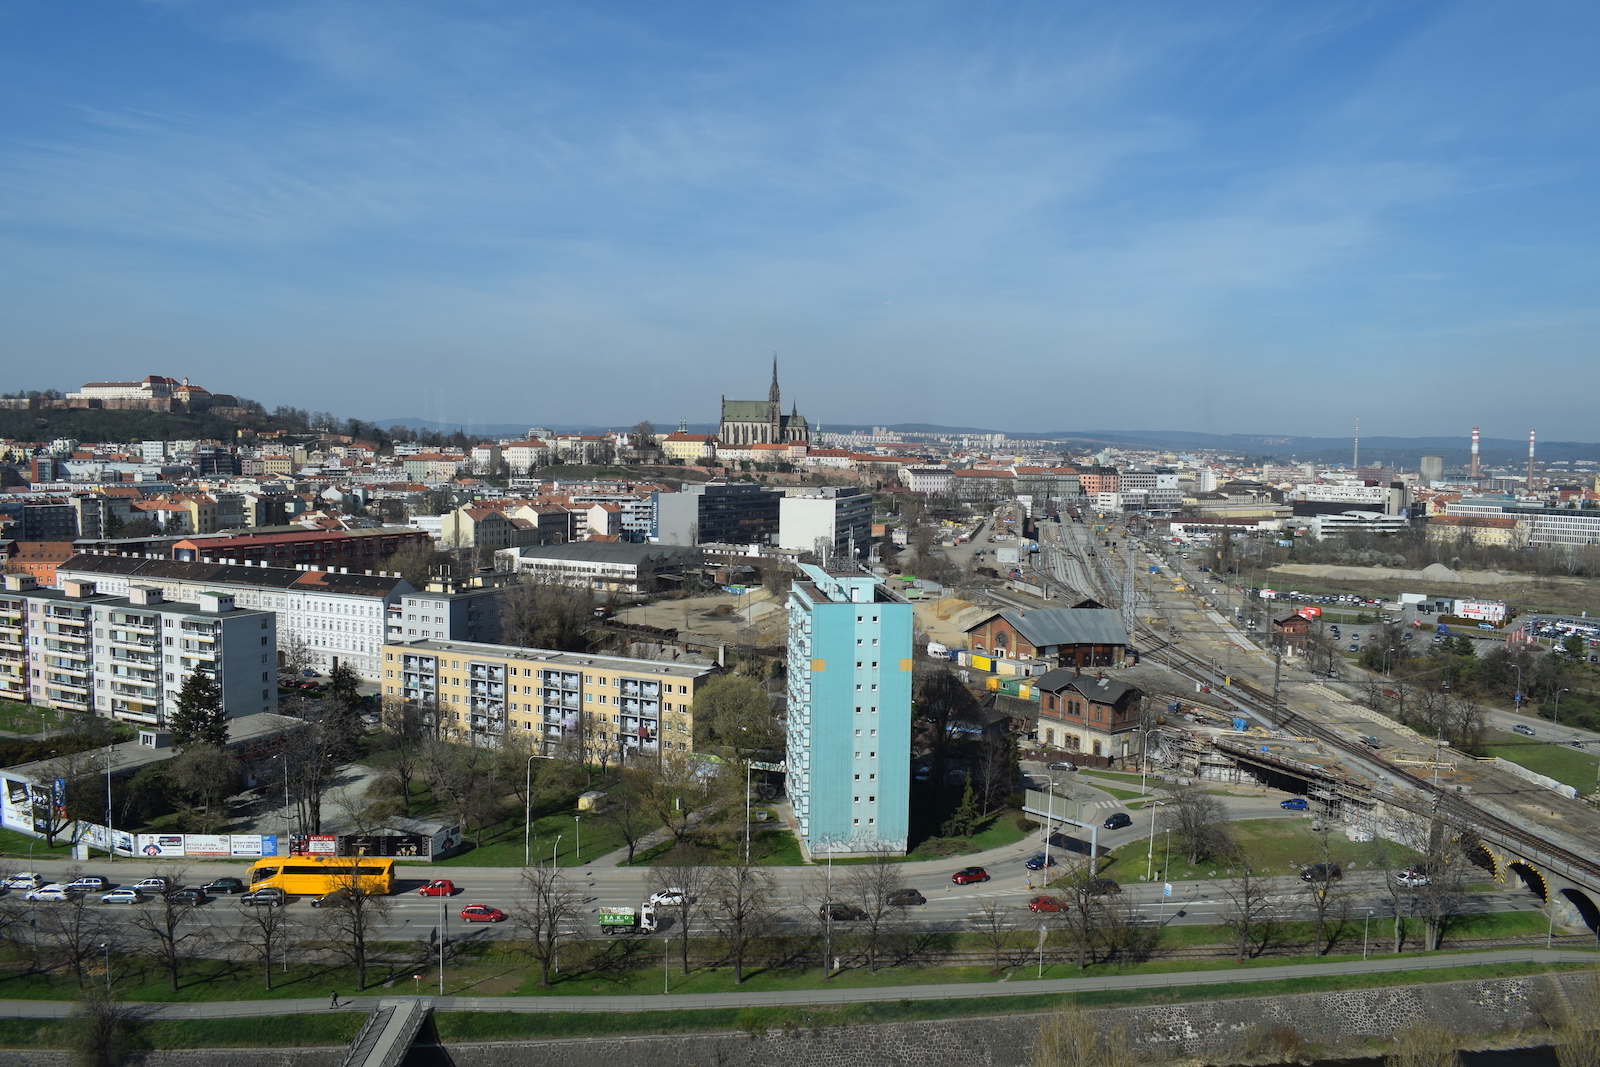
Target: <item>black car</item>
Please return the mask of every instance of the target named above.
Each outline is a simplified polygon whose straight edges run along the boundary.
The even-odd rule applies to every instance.
[[[894,891],[888,896],[887,901],[891,906],[905,907],[910,906],[919,906],[927,903],[926,899],[919,891],[909,888]]]
[[[1108,878],[1095,878],[1088,883],[1087,890],[1090,895],[1099,896],[1117,895],[1121,893],[1121,887],[1115,880]]]
[[[247,906],[284,906],[287,902],[287,895],[283,890],[275,887],[266,887],[241,894],[239,901],[240,905]]]
[[[1110,829],[1115,829],[1130,826],[1132,822],[1131,816],[1124,812],[1116,812],[1106,818],[1103,824],[1103,828]]]
[[[209,899],[206,893],[201,888],[182,888],[169,892],[166,896],[167,901],[176,904],[185,904],[195,906],[203,904]]]
[[[853,905],[841,903],[833,903],[819,907],[819,917],[825,920],[830,918],[836,922],[860,921],[868,918],[867,913],[862,909]]]
[[[214,895],[231,895],[244,893],[246,889],[245,885],[240,879],[232,877],[221,877],[203,885],[201,889],[206,893]]]
[[[1342,879],[1342,870],[1339,864],[1319,863],[1306,867],[1301,874],[1301,880],[1309,882],[1330,882]]]
[[[339,887],[312,901],[310,906],[317,908],[328,906],[339,906],[345,903],[352,895],[350,889],[346,887]]]

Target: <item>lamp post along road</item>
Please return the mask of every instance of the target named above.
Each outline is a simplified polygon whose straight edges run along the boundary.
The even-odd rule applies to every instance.
[[[526,764],[525,785],[525,868],[531,864],[531,768],[534,759],[553,759],[557,757],[534,754],[529,756]]]

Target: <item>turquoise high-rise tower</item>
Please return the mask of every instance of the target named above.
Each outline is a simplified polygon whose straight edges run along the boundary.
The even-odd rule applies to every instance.
[[[788,675],[788,790],[804,843],[813,854],[857,855],[878,852],[904,853],[907,849],[910,766],[913,614],[911,604],[888,589],[881,580],[850,565],[827,568],[802,564],[789,598]]]

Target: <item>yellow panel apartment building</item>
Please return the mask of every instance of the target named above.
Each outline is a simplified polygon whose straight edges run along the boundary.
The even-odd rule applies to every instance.
[[[456,740],[497,746],[504,736],[535,741],[541,753],[578,743],[580,722],[584,750],[643,753],[693,750],[692,702],[697,691],[714,673],[709,666],[552,651],[473,642],[421,641],[384,645],[382,690],[386,699],[409,701],[425,712],[436,711],[441,732]]]

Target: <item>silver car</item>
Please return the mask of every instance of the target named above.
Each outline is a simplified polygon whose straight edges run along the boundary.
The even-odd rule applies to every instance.
[[[137,904],[144,903],[147,899],[144,894],[133,888],[120,888],[103,894],[100,898],[101,904]]]

